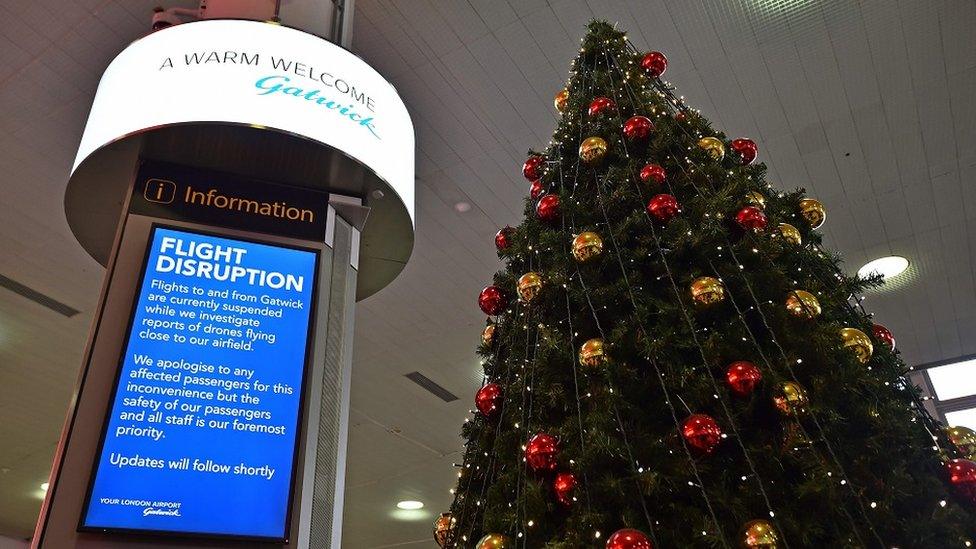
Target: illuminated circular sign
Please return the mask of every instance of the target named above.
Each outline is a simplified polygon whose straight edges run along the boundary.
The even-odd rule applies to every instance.
[[[284,156],[308,158],[307,150],[292,145],[298,140],[317,145],[334,157],[339,152],[345,165],[354,163],[367,169],[368,176],[347,176],[347,170],[332,169],[329,177],[310,177],[297,183],[363,198],[373,210],[363,234],[360,281],[374,258],[383,275],[367,284],[375,290],[389,282],[402,268],[412,249],[414,217],[414,128],[406,108],[393,86],[363,60],[337,45],[310,34],[276,24],[238,20],[209,20],[175,26],[149,35],[132,43],[111,62],[101,78],[73,167],[66,198],[68,221],[79,240],[100,262],[106,258],[105,239],[110,224],[113,235],[115,220],[92,220],[92,207],[98,208],[99,200],[114,203],[115,211],[120,211],[113,178],[131,180],[132,157],[146,152],[143,140],[134,146],[128,141],[166,128],[231,128],[280,136]],[[206,145],[210,134],[204,129],[199,141]],[[251,153],[241,149],[242,165]],[[275,174],[261,173],[261,178],[272,179]],[[370,198],[384,197],[383,205]],[[267,147],[267,140],[254,147]],[[401,265],[391,269],[388,262]]]

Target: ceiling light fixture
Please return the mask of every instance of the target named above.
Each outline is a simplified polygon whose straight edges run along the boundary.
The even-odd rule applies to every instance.
[[[457,202],[454,206],[455,210],[460,213],[464,213],[471,210],[471,204],[467,202],[461,201],[463,202]]]
[[[859,269],[857,273],[858,277],[862,279],[866,279],[877,275],[881,275],[886,280],[894,277],[904,272],[909,267],[910,263],[908,259],[900,256],[888,256],[870,261]]]
[[[397,508],[404,510],[417,510],[423,508],[424,506],[423,502],[414,500],[405,500],[397,503]]]
[[[946,412],[945,415],[947,423],[953,426],[963,426],[968,427],[971,429],[976,428],[976,408],[970,408],[953,412]]]
[[[40,485],[41,490],[46,492],[47,491],[49,487],[49,483],[47,482],[45,482]]]
[[[973,375],[976,370],[976,359],[969,359],[926,369],[937,398],[941,401],[976,395],[976,376]]]

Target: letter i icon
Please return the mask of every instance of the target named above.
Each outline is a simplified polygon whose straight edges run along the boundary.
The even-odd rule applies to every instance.
[[[174,182],[166,180],[156,179],[149,179],[146,183],[144,193],[144,197],[147,201],[156,203],[165,204],[172,203],[175,198],[176,190],[176,186]]]

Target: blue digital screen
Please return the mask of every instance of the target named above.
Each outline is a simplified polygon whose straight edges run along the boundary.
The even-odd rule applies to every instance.
[[[116,387],[80,528],[256,538],[285,539],[289,510],[316,273],[317,253],[312,250],[285,247],[157,227],[153,232]]]

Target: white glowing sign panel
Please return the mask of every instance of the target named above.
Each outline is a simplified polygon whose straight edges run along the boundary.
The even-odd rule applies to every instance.
[[[318,37],[275,24],[234,20],[213,20],[175,26],[137,40],[117,56],[102,75],[73,170],[95,150],[125,136],[155,127],[191,122],[219,122],[263,126],[296,134],[335,147],[373,170],[398,193],[413,220],[414,216],[414,133],[409,114],[394,88],[368,64],[344,49]]]

